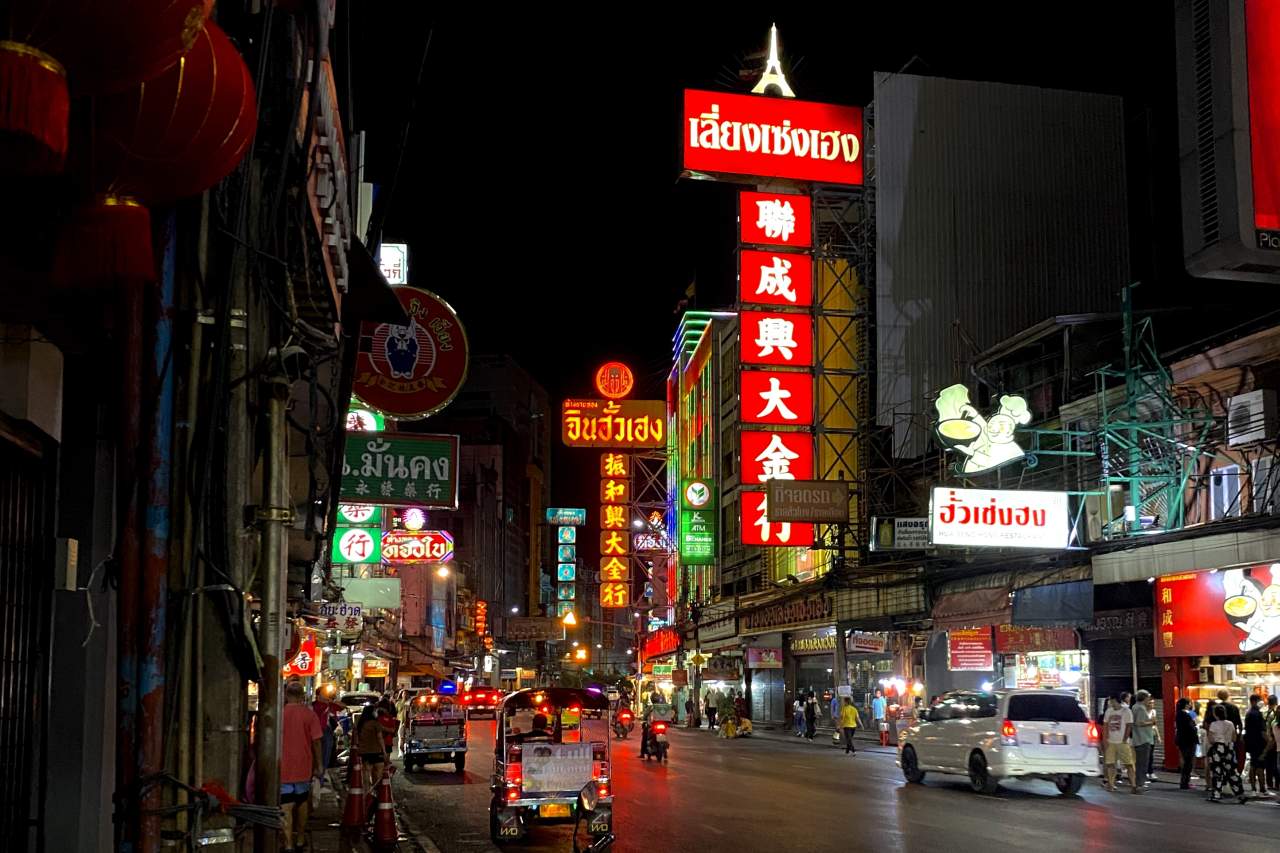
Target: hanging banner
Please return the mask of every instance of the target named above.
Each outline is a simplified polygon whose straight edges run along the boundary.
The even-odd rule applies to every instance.
[[[698,173],[783,178],[832,184],[861,185],[863,181],[862,144],[863,109],[784,98],[688,89],[684,90],[682,143],[684,170]]]
[[[689,479],[681,482],[681,500],[679,518],[679,557],[687,564],[708,563],[714,561],[717,533],[717,514],[714,488],[710,481],[698,479]]]
[[[992,671],[994,664],[992,635],[990,626],[981,628],[955,629],[947,632],[948,642],[948,668],[952,671]]]
[[[761,648],[749,647],[746,651],[748,669],[783,669],[782,651],[778,648]]]
[[[393,417],[408,419],[422,418],[439,412],[451,402],[465,382],[469,358],[469,346],[465,332],[454,310],[435,293],[409,286],[392,287],[409,318],[409,326],[386,323],[362,323],[352,393],[370,407]]]
[[[586,526],[586,508],[549,507],[546,511],[546,519],[549,524],[569,526]]]

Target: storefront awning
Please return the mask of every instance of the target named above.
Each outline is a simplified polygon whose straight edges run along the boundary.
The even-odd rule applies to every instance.
[[[1013,599],[1012,624],[1023,626],[1054,627],[1085,627],[1093,622],[1093,581],[1077,581],[1073,582],[1024,588],[1016,591]]]
[[[936,601],[932,611],[934,630],[955,628],[1010,624],[1012,616],[1008,588],[1002,586],[942,594]]]

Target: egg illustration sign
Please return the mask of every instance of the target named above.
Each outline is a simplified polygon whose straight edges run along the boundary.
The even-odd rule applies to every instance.
[[[453,400],[465,381],[469,357],[469,345],[465,331],[453,309],[436,294],[414,287],[403,286],[393,288],[409,319],[408,325],[385,323],[361,323],[353,393],[370,408],[384,414],[404,419],[422,418],[438,412]]]
[[[1155,588],[1157,624],[1156,631],[1156,653],[1161,656],[1236,655],[1263,652],[1280,641],[1280,562],[1215,571],[1198,571],[1158,577]]]

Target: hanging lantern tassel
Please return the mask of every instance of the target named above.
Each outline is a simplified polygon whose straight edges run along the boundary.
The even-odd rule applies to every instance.
[[[62,228],[53,267],[54,282],[61,287],[92,288],[110,287],[125,281],[154,281],[156,273],[152,243],[150,215],[147,208],[131,197],[112,195],[100,195],[92,202],[76,208]]]
[[[7,175],[45,175],[60,172],[64,166],[67,147],[69,111],[69,95],[64,67],[50,55],[28,45],[13,41],[0,40],[0,173]]]

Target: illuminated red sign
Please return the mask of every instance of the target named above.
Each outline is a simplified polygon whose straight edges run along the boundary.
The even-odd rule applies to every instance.
[[[741,540],[743,545],[770,546],[811,546],[814,541],[813,525],[809,523],[795,523],[769,522],[767,518],[767,500],[765,492],[743,491],[741,495]]]
[[[473,618],[473,627],[476,634],[483,637],[488,631],[487,617],[488,605],[486,600],[478,600],[474,603]]]
[[[622,531],[612,530],[605,530],[600,533],[600,553],[602,557],[615,556],[625,557],[629,553],[628,542],[628,534]]]
[[[774,177],[834,184],[859,185],[863,182],[862,144],[863,109],[782,98],[697,90],[684,90],[682,147],[684,168],[690,171],[717,174]]]
[[[763,483],[770,479],[788,479],[809,480],[813,478],[814,447],[812,437],[810,433],[751,431],[744,430],[741,434],[741,480],[744,485]]]
[[[595,374],[595,385],[598,392],[604,397],[611,399],[619,399],[628,396],[634,388],[634,377],[630,368],[625,364],[614,361],[602,365]]]
[[[1168,575],[1158,578],[1155,587],[1155,636],[1156,654],[1162,656],[1234,655],[1261,653],[1280,640],[1280,563],[1209,572],[1205,571]]]
[[[806,248],[812,245],[811,199],[805,195],[769,193],[742,191],[739,195],[740,242],[747,244],[784,246]]]
[[[741,422],[750,424],[807,425],[812,424],[813,376],[806,372],[756,371],[741,371],[740,396]]]
[[[739,300],[744,304],[808,307],[813,303],[813,271],[812,260],[810,255],[745,249],[739,253]]]
[[[627,517],[627,505],[601,505],[601,520],[600,527],[607,530],[611,529],[618,530],[628,528]]]
[[[681,647],[681,637],[680,632],[672,628],[661,628],[645,636],[642,642],[643,657],[647,659],[672,653]]]
[[[601,454],[601,460],[600,473],[601,477],[626,478],[631,476],[630,456],[627,454],[610,452]]]
[[[808,314],[759,311],[740,311],[739,316],[740,361],[744,364],[760,364],[790,366],[810,366],[813,362],[813,320]]]
[[[1280,230],[1280,105],[1280,25],[1280,3],[1249,0],[1245,4],[1245,14],[1254,222],[1257,229]]]
[[[599,587],[599,599],[601,608],[625,608],[630,606],[630,584],[623,582],[602,582]]]
[[[450,533],[446,531],[423,530],[417,531],[402,530],[385,532],[382,536],[382,556],[384,561],[390,564],[398,564],[424,562],[445,562],[451,560],[454,554],[454,542]]]
[[[319,671],[319,658],[314,637],[309,634],[300,644],[299,650],[289,663],[284,666],[283,671],[284,676],[311,677],[316,675]]]
[[[629,565],[624,559],[615,556],[600,558],[600,581],[605,582],[629,581],[630,576]]]
[[[616,479],[603,479],[600,486],[600,499],[603,504],[628,504],[632,496],[632,486],[630,480]]]

